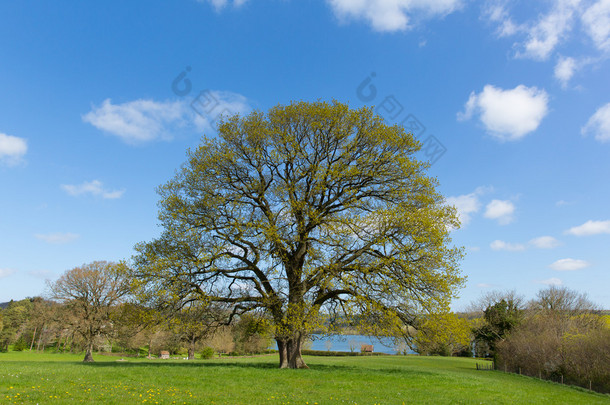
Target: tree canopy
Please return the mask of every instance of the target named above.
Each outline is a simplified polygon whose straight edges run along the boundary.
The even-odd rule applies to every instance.
[[[436,190],[437,180],[426,175],[428,164],[414,158],[421,144],[399,125],[389,126],[369,108],[353,109],[338,102],[296,102],[244,116],[227,117],[219,127],[216,138],[204,137],[199,147],[189,152],[187,161],[173,179],[159,188],[162,235],[151,242],[138,244],[134,261],[134,275],[140,294],[155,302],[179,306],[194,301],[226,305],[229,320],[247,312],[260,314],[272,323],[280,355],[280,367],[300,368],[306,366],[301,357],[301,342],[312,329],[321,327],[321,315],[331,319],[336,315],[366,319],[375,333],[386,334],[412,323],[422,314],[444,309],[464,281],[457,269],[462,250],[451,246],[449,231],[460,226],[454,210]]]
[[[112,328],[110,326],[112,312],[115,308],[129,292],[129,281],[124,277],[125,273],[124,266],[116,263],[103,261],[96,261],[67,271],[57,281],[48,283],[50,297],[54,300],[66,304],[74,317],[76,331],[82,336],[86,343],[86,351],[84,362],[93,362],[92,354],[94,338],[111,332]]]

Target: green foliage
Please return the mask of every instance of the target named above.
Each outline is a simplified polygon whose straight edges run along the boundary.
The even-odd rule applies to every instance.
[[[455,211],[436,190],[437,180],[426,175],[428,164],[413,157],[422,145],[400,126],[389,126],[369,108],[354,110],[338,102],[296,102],[289,105],[273,107],[267,114],[255,112],[245,117],[232,116],[219,126],[217,138],[204,138],[175,178],[160,188],[160,219],[165,232],[157,240],[136,246],[134,288],[145,301],[159,305],[178,305],[195,300],[225,304],[231,317],[262,310],[272,322],[282,357],[281,366],[303,367],[299,346],[311,330],[324,328],[319,315],[342,312],[346,319],[359,315],[375,320],[372,333],[385,335],[400,329],[422,313],[443,310],[464,282],[457,267],[463,252],[450,246],[449,229],[459,227]]]
[[[250,314],[245,314],[240,317],[240,320],[236,323],[232,329],[233,335],[235,352],[249,354],[264,352],[271,344],[270,335],[272,334],[272,330],[267,319],[254,316]]]
[[[187,304],[181,308],[163,311],[162,314],[166,314],[166,319],[160,323],[169,331],[183,344],[188,346],[187,351],[189,359],[194,359],[196,346],[204,339],[213,333],[219,325],[222,318],[223,314],[200,301],[195,301]]]
[[[202,351],[201,352],[201,358],[204,359],[210,359],[214,357],[215,352],[213,348],[209,347],[204,347]]]
[[[476,339],[484,342],[488,345],[490,355],[495,356],[497,344],[502,341],[507,337],[511,330],[515,328],[521,321],[523,317],[523,312],[515,301],[508,299],[501,299],[500,301],[489,305],[484,312],[484,323],[473,330]]]
[[[588,388],[590,383],[592,388],[602,392],[610,392],[610,330],[605,326],[603,318],[597,314],[595,306],[584,295],[563,287],[552,287],[538,292],[538,299],[531,302],[523,320],[512,330],[505,340],[497,345],[498,363],[500,367],[512,371],[520,370],[524,374],[558,380]]]
[[[602,318],[603,323],[607,326],[606,327],[610,329],[610,315],[603,315]]]
[[[471,342],[471,332],[469,324],[467,320],[458,317],[453,313],[439,313],[426,315],[424,320],[420,323],[415,340],[416,349],[419,354],[450,356],[469,351],[469,347]]]
[[[7,307],[2,311],[3,327],[0,333],[0,351],[4,352],[8,351],[9,346],[17,341],[21,336],[21,331],[29,319],[31,313],[32,303],[30,299],[25,299],[18,301],[11,301]]]
[[[28,346],[23,337],[24,336],[20,336],[16,341],[13,346],[13,351],[22,351],[26,349],[27,349]]]
[[[562,337],[561,352],[563,355],[563,360],[561,372],[575,384],[586,388],[590,382],[594,390],[601,392],[610,393],[610,329],[604,328],[592,328],[585,333],[573,334],[568,334]]]

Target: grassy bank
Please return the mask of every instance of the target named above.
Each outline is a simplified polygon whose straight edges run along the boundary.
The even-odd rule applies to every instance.
[[[62,354],[37,354],[25,353],[0,353],[0,403],[40,403],[59,404],[85,402],[107,403],[248,404],[388,404],[417,403],[566,403],[581,404],[610,403],[610,396],[591,393],[584,390],[555,384],[521,376],[493,371],[476,371],[474,360],[461,358],[379,356],[375,357],[306,357],[310,370],[277,370],[275,357],[198,360],[193,361],[173,360],[119,359],[115,357],[95,356],[96,362],[92,364],[81,364],[82,356]]]

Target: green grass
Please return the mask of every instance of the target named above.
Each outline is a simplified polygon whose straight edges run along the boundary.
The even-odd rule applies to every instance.
[[[592,393],[580,389],[537,380],[532,378],[492,371],[477,371],[473,359],[410,356],[350,357],[306,357],[310,370],[280,370],[276,368],[277,357],[243,358],[229,358],[195,361],[128,359],[120,363],[117,357],[94,356],[96,363],[82,364],[82,355],[18,353],[0,353],[0,403],[65,404],[83,402],[107,403],[250,404],[405,404],[420,403],[428,404],[451,403],[537,403],[610,404],[610,396]]]

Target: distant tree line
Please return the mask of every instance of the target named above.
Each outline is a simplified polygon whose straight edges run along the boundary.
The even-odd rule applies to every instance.
[[[564,287],[552,286],[539,292],[536,298],[527,303],[514,293],[493,293],[484,298],[482,316],[473,323],[473,332],[477,357],[493,357],[497,369],[584,387],[601,392],[610,392],[610,328],[608,322],[610,318],[606,315],[584,295]]]
[[[170,311],[144,306],[130,296],[129,284],[121,264],[100,261],[87,264],[65,272],[57,281],[50,283],[46,297],[35,297],[7,303],[0,311],[0,352],[6,352],[10,348],[15,351],[47,351],[77,353],[85,352],[84,361],[93,361],[93,351],[137,355],[157,355],[163,350],[169,351],[172,355],[187,356],[192,359],[205,348],[212,349],[212,353],[245,354],[264,352],[269,346],[270,340],[263,323],[254,315],[243,316],[230,325],[223,325],[222,315],[198,303]]]

